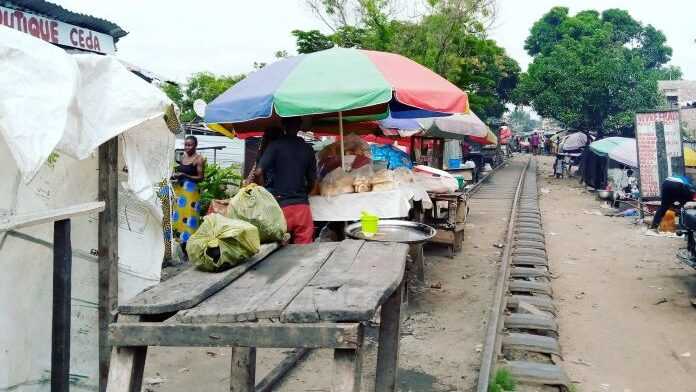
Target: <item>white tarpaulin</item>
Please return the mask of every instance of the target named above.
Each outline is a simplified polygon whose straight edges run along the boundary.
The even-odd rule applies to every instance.
[[[357,193],[344,194],[331,197],[313,196],[309,199],[312,216],[315,221],[355,221],[360,220],[361,213],[365,211],[384,219],[407,217],[412,205],[412,201],[422,201],[426,209],[432,208],[432,202],[424,189],[415,185],[402,185],[398,188],[390,191]]]
[[[97,200],[98,164],[95,152],[99,144],[119,135],[119,302],[127,299],[159,281],[164,245],[160,207],[152,184],[170,175],[175,137],[161,120],[165,110],[171,103],[161,91],[128,71],[113,57],[88,54],[70,55],[58,48],[28,35],[0,26],[0,153],[0,216],[53,209]],[[0,259],[3,267],[0,282],[0,391],[50,391],[51,328],[52,228],[50,224],[0,234]],[[96,390],[98,383],[97,257],[93,253],[97,248],[98,214],[73,219],[71,224],[73,256],[72,269],[71,390]]]

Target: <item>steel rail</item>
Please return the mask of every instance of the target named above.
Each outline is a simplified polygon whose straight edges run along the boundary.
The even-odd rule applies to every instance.
[[[477,383],[477,392],[487,392],[493,369],[494,369],[501,343],[500,339],[502,326],[501,320],[504,312],[505,302],[504,300],[509,280],[511,253],[515,224],[517,217],[517,210],[524,180],[532,158],[527,161],[525,166],[521,171],[510,212],[510,216],[507,228],[504,248],[497,279],[492,310],[489,316],[482,356],[482,360]]]

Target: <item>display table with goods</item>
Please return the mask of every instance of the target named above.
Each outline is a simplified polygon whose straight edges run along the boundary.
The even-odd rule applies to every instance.
[[[407,218],[415,200],[432,207],[428,194],[421,188],[405,185],[389,191],[342,194],[330,197],[318,196],[312,196],[309,201],[314,221],[327,222],[347,222],[359,220],[362,211],[368,211],[382,219]]]
[[[259,383],[255,383],[256,348],[297,348],[301,351],[316,348],[330,348],[334,350],[332,391],[355,391],[360,390],[364,324],[373,321],[377,311],[381,308],[375,390],[395,390],[398,363],[400,314],[404,273],[408,248],[405,244],[347,240],[342,242],[284,246],[276,250],[276,245],[263,245],[259,253],[244,262],[222,272],[208,273],[192,268],[143,292],[130,301],[120,306],[117,322],[110,325],[109,336],[113,349],[108,386],[109,391],[140,390],[148,346],[202,347],[231,346],[231,391],[268,391],[289,367],[287,359]]]
[[[408,217],[414,201],[420,202],[428,209],[432,205],[425,189],[419,184],[410,168],[411,164],[406,154],[390,146],[370,146],[355,135],[349,135],[344,141],[346,156],[340,157],[339,141],[327,146],[319,152],[319,173],[320,179],[318,187],[309,201],[314,221],[324,222],[349,222],[359,220],[362,213],[367,212],[383,219]]]

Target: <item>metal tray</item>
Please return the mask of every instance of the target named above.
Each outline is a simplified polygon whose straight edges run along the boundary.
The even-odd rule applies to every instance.
[[[426,242],[435,236],[436,230],[432,227],[421,223],[399,220],[380,220],[377,233],[371,237],[366,237],[362,232],[362,227],[360,222],[355,223],[348,225],[345,229],[345,234],[351,238],[369,241],[386,242],[395,242],[411,244],[416,244]]]

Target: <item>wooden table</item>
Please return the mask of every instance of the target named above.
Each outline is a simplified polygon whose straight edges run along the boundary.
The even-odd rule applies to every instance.
[[[468,215],[468,197],[466,193],[460,192],[452,192],[454,193],[439,194],[431,193],[429,194],[434,206],[433,215],[438,208],[438,203],[446,203],[447,207],[445,216],[441,218],[440,217],[424,215],[423,223],[433,226],[437,231],[436,236],[430,241],[433,243],[446,244],[449,248],[451,257],[461,250],[464,233],[466,219]]]
[[[206,273],[191,269],[142,293],[119,308],[118,322],[110,325],[109,336],[113,349],[107,391],[140,391],[147,346],[232,346],[231,391],[257,391],[262,388],[255,386],[255,366],[256,348],[334,348],[334,369],[331,391],[359,391],[361,382],[361,350],[363,346],[363,323],[372,320],[381,305],[376,378],[374,385],[377,391],[395,391],[397,383],[400,314],[405,264],[408,247],[402,244],[346,240],[341,242],[284,247],[277,250],[267,247],[256,257],[232,269],[219,273]]]

